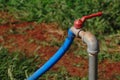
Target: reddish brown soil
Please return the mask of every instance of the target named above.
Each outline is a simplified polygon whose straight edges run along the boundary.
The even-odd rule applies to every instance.
[[[15,51],[19,51],[23,52],[29,56],[34,53],[38,53],[41,57],[44,60],[48,60],[59,48],[59,47],[55,45],[53,46],[49,45],[53,40],[54,39],[59,42],[61,41],[61,43],[64,39],[66,35],[66,31],[61,31],[63,30],[58,29],[58,25],[54,23],[49,24],[41,23],[43,24],[38,24],[35,22],[18,22],[16,23],[12,22],[14,23],[9,23],[1,24],[0,27],[0,44],[9,49],[10,52]],[[67,69],[68,73],[72,76],[76,76],[83,77],[88,75],[88,63],[87,59],[85,59],[80,56],[76,56],[73,54],[74,53],[70,51],[64,55],[60,60],[52,69],[57,71],[61,66],[63,66]],[[120,77],[120,62],[113,62],[109,61],[105,60],[107,61],[101,61],[103,62],[99,63],[99,80],[116,80],[116,78],[115,78],[118,74]]]
[[[120,62],[112,62],[106,60],[106,61],[100,63],[102,64],[99,64],[99,77],[100,75],[99,80],[118,80],[117,77],[120,76]]]

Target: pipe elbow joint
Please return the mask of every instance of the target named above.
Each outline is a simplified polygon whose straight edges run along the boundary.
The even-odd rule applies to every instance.
[[[99,45],[98,41],[94,35],[92,33],[88,32],[81,31],[79,34],[79,35],[82,39],[87,45],[87,49],[88,53],[93,54],[93,55],[98,53],[99,51]]]
[[[80,29],[76,29],[75,27],[71,27],[71,31],[77,36],[75,37],[81,37],[84,43],[85,42],[86,43],[88,48],[87,47],[87,52],[94,55],[98,53],[99,51],[99,45],[98,41],[94,35],[90,32],[86,32]]]

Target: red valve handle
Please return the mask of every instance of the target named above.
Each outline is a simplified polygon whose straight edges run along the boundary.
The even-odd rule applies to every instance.
[[[84,23],[86,19],[89,19],[95,17],[103,15],[102,14],[102,12],[99,12],[92,14],[85,16],[84,16],[80,19],[75,20],[74,23],[74,27],[77,28],[82,28],[82,24]]]

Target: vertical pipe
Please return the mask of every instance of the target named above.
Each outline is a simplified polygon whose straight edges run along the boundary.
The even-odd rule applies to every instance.
[[[90,54],[89,52],[89,80],[97,80],[97,74],[98,62],[97,63],[98,59],[98,54]]]
[[[73,27],[71,29],[77,37],[81,37],[83,41],[87,44],[87,51],[89,54],[89,80],[97,80],[97,71],[98,65],[97,67],[98,63],[98,61],[97,63],[98,59],[98,57],[97,59],[99,50],[99,45],[98,41],[94,35],[92,33],[83,31],[81,29],[77,29]]]

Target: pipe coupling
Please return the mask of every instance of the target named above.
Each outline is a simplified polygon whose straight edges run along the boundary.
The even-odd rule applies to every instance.
[[[94,35],[90,32],[86,32],[80,29],[76,29],[75,27],[71,27],[71,31],[77,36],[75,37],[81,37],[82,41],[86,43],[87,45],[87,52],[93,55],[96,55],[99,51],[99,45],[98,41]]]

